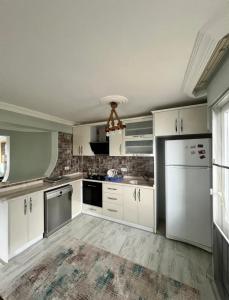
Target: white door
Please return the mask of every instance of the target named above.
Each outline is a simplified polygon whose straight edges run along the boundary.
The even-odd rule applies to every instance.
[[[211,226],[212,218],[211,213],[210,190],[210,168],[204,167],[174,167],[170,166],[166,168],[166,237],[188,242],[191,244],[195,244],[206,247],[211,247]]]
[[[37,192],[29,195],[28,196],[28,210],[27,208],[28,214],[28,240],[31,241],[43,235],[44,231],[44,199],[43,192]]]
[[[88,125],[85,125],[80,127],[80,132],[81,150],[81,154],[85,156],[93,156],[94,154],[91,149],[90,142],[94,140],[95,140],[94,131],[92,127]]]
[[[212,207],[210,195],[210,177],[211,169],[209,168],[199,167],[201,168],[186,168],[185,172],[187,180],[191,183],[186,185],[186,202],[188,214],[187,217],[187,237],[189,241],[211,248],[212,244],[212,238],[211,240],[212,233],[211,229],[212,223]]]
[[[73,130],[73,155],[77,156],[80,155],[81,155],[81,141],[82,143],[81,139],[82,139],[80,127],[74,127]]]
[[[137,193],[138,205],[138,224],[144,226],[152,228],[154,227],[154,196],[153,189],[141,188],[139,188]]]
[[[137,193],[137,189],[136,187],[126,186],[124,187],[123,188],[123,217],[124,221],[137,224],[138,222],[138,212]]]
[[[169,140],[165,142],[165,165],[177,165],[200,166],[210,166],[211,162],[211,139],[204,138],[206,139],[195,139],[173,140]]]
[[[187,179],[185,175],[184,169],[180,167],[166,166],[165,174],[166,188],[166,237],[176,239],[183,241],[188,239],[187,226],[186,219],[187,221],[187,214],[188,214],[186,202],[185,203],[186,195]]]
[[[195,134],[208,133],[209,131],[207,125],[208,127],[207,120],[207,107],[205,106],[200,106],[202,107],[186,108],[179,110],[180,124],[180,133],[185,135],[188,134]]]
[[[76,182],[72,182],[71,184],[73,188],[72,201],[72,217],[73,217],[81,211],[81,181],[74,181]]]
[[[123,137],[123,133],[120,134],[118,133],[115,134],[110,136],[109,139],[109,155],[112,156],[121,156],[122,154],[122,149]]]
[[[158,112],[154,113],[154,124],[155,128],[154,133],[155,131],[155,136],[165,136],[176,135],[180,134],[179,129],[178,110],[172,110],[170,111]]]
[[[11,255],[17,250],[26,244],[28,237],[28,233],[27,228],[28,230],[27,221],[28,205],[27,196],[23,196],[25,197],[21,197],[13,199],[9,201],[9,243],[10,253]]]

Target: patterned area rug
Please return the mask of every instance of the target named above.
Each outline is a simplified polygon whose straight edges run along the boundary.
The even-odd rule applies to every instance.
[[[117,299],[144,300],[161,300],[165,299],[170,300],[192,300],[199,299],[199,292],[193,288],[127,260],[95,247],[78,240],[73,240],[70,246],[66,247],[60,248],[50,255],[41,260],[41,262],[19,278],[14,283],[2,296],[3,299],[13,300],[18,299],[22,300],[33,299],[39,300],[46,299],[62,299],[66,300],[70,299],[85,300],[113,300]]]

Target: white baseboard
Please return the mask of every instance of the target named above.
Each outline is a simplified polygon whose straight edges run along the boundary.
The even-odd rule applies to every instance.
[[[22,252],[33,245],[39,241],[43,239],[43,235],[41,235],[36,238],[28,242],[24,245],[12,253],[9,257],[9,259],[13,258],[14,257]]]
[[[139,229],[154,233],[156,233],[153,228],[147,227],[133,223],[131,223],[121,220],[116,219],[102,215],[91,212],[86,212],[82,211],[83,214],[91,215],[97,217],[110,221],[115,222],[120,224],[125,225]]]
[[[82,213],[81,212],[81,211],[78,212],[72,215],[72,219],[73,219]]]

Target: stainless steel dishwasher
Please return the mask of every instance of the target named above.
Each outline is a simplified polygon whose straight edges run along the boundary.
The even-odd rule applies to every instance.
[[[50,190],[44,193],[44,200],[45,206],[44,204],[45,212],[45,228],[44,237],[47,237],[63,226],[71,220],[72,216],[72,192],[73,190],[71,185],[66,185],[52,190]]]

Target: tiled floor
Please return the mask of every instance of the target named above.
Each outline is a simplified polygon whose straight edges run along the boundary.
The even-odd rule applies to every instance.
[[[202,300],[216,300],[215,286],[211,279],[211,261],[212,257],[209,253],[194,247],[181,243],[167,239],[161,235],[157,235],[141,230],[87,215],[80,215],[71,222],[48,239],[45,239],[30,248],[11,260],[7,265],[0,265],[0,290],[7,287],[13,280],[23,272],[31,267],[47,253],[52,253],[52,250],[62,244],[66,244],[73,237],[80,239],[86,242],[149,268],[196,288],[200,290]]]

